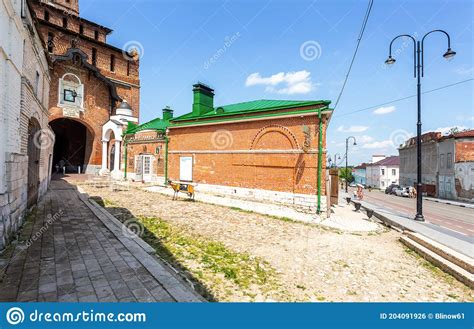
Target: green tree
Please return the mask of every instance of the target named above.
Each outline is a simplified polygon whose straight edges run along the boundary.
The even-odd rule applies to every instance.
[[[354,181],[354,178],[352,174],[352,168],[350,167],[348,167],[346,171],[346,168],[340,168],[339,171],[339,176],[340,180],[344,180],[350,183]]]

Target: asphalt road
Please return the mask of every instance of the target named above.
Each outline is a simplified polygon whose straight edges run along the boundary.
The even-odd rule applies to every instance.
[[[474,209],[434,202],[433,201],[423,200],[423,211],[426,221],[468,236],[474,236]],[[364,191],[364,201],[376,204],[384,207],[400,215],[412,217],[416,214],[416,199],[412,199],[393,195],[387,195],[383,192],[376,190],[369,192],[366,188]]]

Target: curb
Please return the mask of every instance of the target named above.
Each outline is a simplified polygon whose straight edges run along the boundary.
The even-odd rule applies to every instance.
[[[462,203],[454,201],[444,200],[442,200],[434,198],[423,198],[424,200],[433,202],[437,203],[446,204],[454,206],[456,206],[464,208],[469,208],[474,209],[474,204]]]

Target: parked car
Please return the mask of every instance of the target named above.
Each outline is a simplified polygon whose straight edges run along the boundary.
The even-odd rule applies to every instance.
[[[400,188],[400,186],[396,184],[392,184],[385,189],[385,194],[395,194],[394,191],[394,189]]]
[[[404,187],[400,187],[395,189],[394,188],[395,194],[395,195],[403,197],[409,197],[409,195],[408,188]]]

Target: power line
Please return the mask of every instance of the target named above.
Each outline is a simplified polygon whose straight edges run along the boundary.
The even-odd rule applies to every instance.
[[[336,117],[340,117],[349,115],[379,107],[393,103],[408,99],[413,98],[417,96],[415,93],[414,95],[412,95],[397,99],[382,103],[368,107],[353,111],[333,116]],[[457,85],[468,82],[474,80],[474,78],[470,78],[470,79],[463,80],[458,82],[439,87],[437,88],[422,92],[422,94],[426,94],[451,87]]]
[[[336,109],[344,90],[350,74],[353,65],[360,45],[361,40],[365,30],[372,7],[373,3],[373,0],[370,0],[368,6],[363,22],[358,38],[356,47],[347,73],[340,93],[335,104],[334,109]]]

